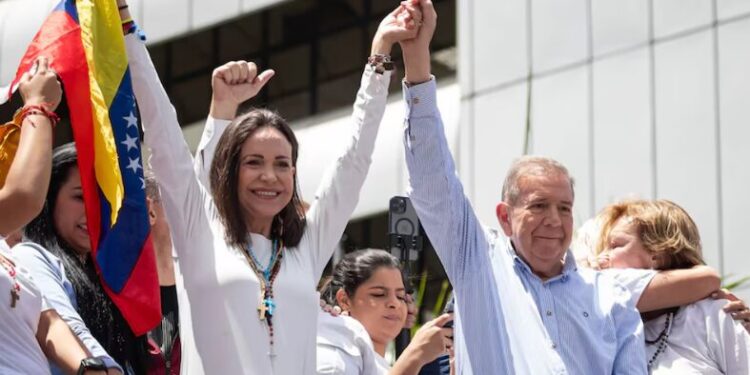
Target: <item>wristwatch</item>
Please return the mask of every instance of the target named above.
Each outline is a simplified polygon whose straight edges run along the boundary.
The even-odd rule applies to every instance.
[[[81,360],[79,368],[77,374],[82,375],[88,370],[103,371],[107,371],[107,367],[102,359],[93,357],[87,358]]]

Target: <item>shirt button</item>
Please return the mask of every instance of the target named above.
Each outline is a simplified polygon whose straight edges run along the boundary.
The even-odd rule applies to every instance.
[[[418,97],[416,97],[412,99],[412,104],[416,105],[420,103],[420,101]]]
[[[556,343],[555,345],[554,343],[550,346],[554,349],[556,349],[557,345],[556,347]]]
[[[547,309],[546,315],[548,316],[552,316],[552,311],[548,310]]]

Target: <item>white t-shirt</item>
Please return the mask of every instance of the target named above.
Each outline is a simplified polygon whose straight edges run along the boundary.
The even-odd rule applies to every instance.
[[[657,356],[651,373],[655,375],[681,375],[750,374],[750,337],[744,328],[722,310],[728,301],[705,299],[683,307],[674,316],[665,350]],[[665,328],[667,316],[663,315],[644,324],[645,339],[655,340]],[[652,358],[657,350],[658,343],[646,346],[647,361]]]
[[[626,268],[624,269],[612,268],[603,270],[601,272],[612,277],[630,292],[632,301],[634,306],[636,305],[645,289],[658,272],[652,269],[644,269]]]
[[[20,297],[16,302],[16,306],[12,308],[10,302],[10,292],[13,285],[13,281],[5,267],[0,267],[0,374],[7,375],[50,374],[49,364],[36,339],[36,334],[41,312],[49,309],[45,301],[33,281],[28,271],[18,265],[9,254],[7,245],[4,240],[0,240],[0,253],[15,263],[16,279],[21,288]]]
[[[353,318],[344,316],[334,317],[327,313],[321,312],[318,318],[317,351],[317,375],[387,375],[391,367],[384,358],[374,351],[371,339],[365,328],[360,322]]]

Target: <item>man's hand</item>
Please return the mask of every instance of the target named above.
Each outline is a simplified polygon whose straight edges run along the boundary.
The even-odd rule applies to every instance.
[[[19,84],[19,90],[25,105],[43,105],[48,111],[55,111],[61,100],[62,89],[54,71],[49,66],[49,59],[41,55],[35,62],[30,72],[24,73],[21,78]]]
[[[225,64],[215,69],[212,75],[212,87],[213,93],[209,115],[217,119],[232,120],[236,115],[236,111],[241,103],[256,96],[261,89],[262,89],[275,73],[273,70],[266,70],[259,74],[257,66],[253,62],[239,61],[233,61]]]
[[[429,47],[437,25],[437,15],[431,0],[410,0],[400,3],[408,10],[417,8],[421,9],[422,19],[422,23],[415,38],[400,41],[401,46],[405,62],[406,72],[405,80],[413,84],[425,82],[430,80],[430,56]]]
[[[371,52],[372,55],[379,54],[389,55],[393,44],[399,42],[409,39],[413,39],[417,36],[422,17],[420,8],[412,6],[406,7],[403,3],[384,18],[380,24],[373,40]]]

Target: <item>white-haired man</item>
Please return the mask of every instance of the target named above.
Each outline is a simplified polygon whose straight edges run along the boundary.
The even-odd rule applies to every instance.
[[[405,132],[406,159],[409,169],[413,203],[454,287],[456,299],[456,334],[455,343],[459,373],[491,374],[500,373],[527,374],[647,374],[642,325],[639,314],[690,303],[706,297],[719,287],[719,278],[715,271],[706,266],[658,272],[651,270],[622,270],[602,273],[578,267],[569,248],[573,230],[572,210],[574,201],[573,180],[563,165],[549,158],[525,156],[514,162],[507,174],[502,191],[502,201],[496,208],[497,218],[505,235],[483,230],[463,192],[446,140],[435,98],[435,82],[430,73],[429,44],[436,26],[436,16],[430,0],[412,0],[411,6],[421,6],[424,19],[419,35],[415,40],[401,42],[406,70],[404,95],[407,106],[407,126]]]
[[[447,143],[435,101],[435,80],[430,74],[429,43],[436,25],[436,16],[430,0],[419,0],[424,18],[420,35],[413,41],[401,43],[406,67],[404,95],[407,106],[407,124],[405,132],[406,158],[410,175],[411,199],[455,289],[457,324],[461,334],[456,340],[458,373],[491,374],[647,374],[641,319],[629,292],[612,278],[593,271],[578,269],[572,256],[565,258],[573,231],[573,183],[565,167],[551,159],[526,156],[515,163],[508,174],[503,191],[503,202],[497,206],[497,217],[507,238],[483,230],[462,190]]]

